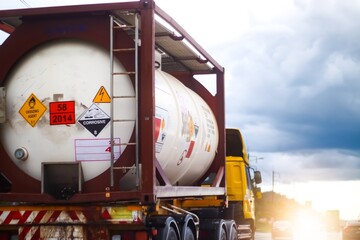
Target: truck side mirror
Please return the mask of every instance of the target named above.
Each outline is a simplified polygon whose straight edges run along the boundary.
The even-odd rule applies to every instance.
[[[254,171],[254,179],[256,184],[260,184],[262,181],[261,172],[259,171]]]

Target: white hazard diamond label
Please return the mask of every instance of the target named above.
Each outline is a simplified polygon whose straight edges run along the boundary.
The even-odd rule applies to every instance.
[[[110,121],[111,119],[100,107],[95,104],[93,104],[79,117],[78,122],[96,137],[104,128]]]

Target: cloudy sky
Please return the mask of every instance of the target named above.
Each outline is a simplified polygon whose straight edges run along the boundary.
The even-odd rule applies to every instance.
[[[303,201],[312,201],[315,206],[323,205],[319,195],[335,201],[326,208],[339,209],[343,218],[355,218],[360,215],[360,208],[349,210],[339,208],[342,204],[354,207],[360,200],[360,28],[360,1],[346,0],[244,0],[200,1],[187,0],[179,1],[159,0],[155,2],[185,28],[226,70],[227,126],[241,128],[246,139],[253,163],[263,172],[263,190],[271,190],[274,175],[274,190]],[[49,1],[31,0],[14,0],[0,2],[0,9],[9,8],[46,6]],[[75,3],[69,0],[55,0],[51,3],[57,5]],[[80,3],[96,2],[91,0],[78,1]],[[305,191],[299,195],[299,190]]]

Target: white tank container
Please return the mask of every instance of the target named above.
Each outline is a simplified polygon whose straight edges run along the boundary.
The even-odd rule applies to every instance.
[[[156,107],[155,126],[156,148],[156,156],[172,184],[177,183],[180,185],[189,185],[203,176],[213,161],[218,144],[218,130],[215,117],[211,110],[204,100],[195,93],[169,74],[158,70],[156,72],[155,97]]]
[[[29,175],[36,179],[41,180],[41,166],[43,162],[72,162],[81,161],[85,181],[94,178],[110,167],[109,143],[110,135],[110,127],[107,123],[110,117],[110,104],[102,101],[95,103],[93,101],[107,95],[103,90],[110,94],[109,71],[109,53],[96,45],[81,41],[71,40],[50,42],[34,49],[20,60],[13,69],[5,84],[6,90],[6,122],[0,125],[0,140],[5,150],[16,165]],[[156,148],[156,156],[172,184],[189,185],[203,175],[213,161],[218,142],[218,131],[215,118],[207,104],[197,95],[169,74],[156,69],[156,114],[155,118]],[[67,100],[74,103],[74,109],[75,123],[68,124],[50,125],[51,119],[57,111],[49,107],[50,102],[60,103]],[[114,99],[114,119],[135,119],[135,100],[131,98]],[[114,124],[114,137],[116,142],[127,143],[134,129],[134,121],[128,121]],[[114,95],[121,96],[135,96],[134,88],[129,77],[125,76],[118,76],[114,83]],[[28,115],[21,114],[31,109],[38,113],[34,120],[30,120]],[[120,156],[127,146],[115,147],[115,155]],[[115,72],[125,71],[121,63],[116,61]],[[25,156],[15,154],[16,150],[20,150]]]

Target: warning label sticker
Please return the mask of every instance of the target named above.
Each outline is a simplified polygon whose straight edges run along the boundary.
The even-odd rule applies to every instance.
[[[78,122],[96,137],[104,128],[110,121],[111,120],[109,116],[98,106],[95,104],[93,104],[79,117]]]
[[[97,93],[93,100],[93,102],[98,103],[110,103],[111,101],[111,99],[105,88],[102,86]]]
[[[33,94],[32,93],[20,109],[19,112],[24,119],[33,127],[35,126],[39,119],[40,119],[47,109],[45,105]]]
[[[50,125],[61,125],[61,124],[65,125],[70,124],[75,124],[75,102],[73,101],[62,101],[58,102],[51,102],[49,103],[50,121]]]
[[[155,149],[156,153],[160,153],[161,151],[166,138],[167,133],[168,115],[168,111],[164,109],[157,106],[156,107],[155,126]]]
[[[101,139],[75,139],[75,157],[76,161],[111,161],[111,142],[110,138],[103,138]],[[121,153],[120,142],[120,138],[115,138],[113,139],[115,146],[113,146],[114,156],[115,160],[119,158]]]

